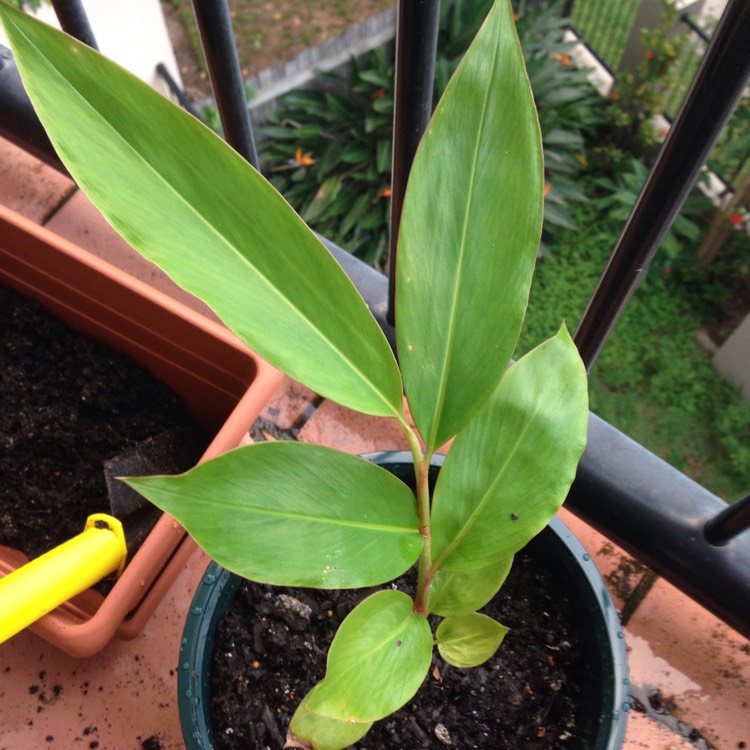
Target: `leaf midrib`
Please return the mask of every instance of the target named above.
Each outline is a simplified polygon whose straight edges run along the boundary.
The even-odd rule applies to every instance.
[[[366,529],[385,533],[419,535],[419,531],[416,524],[412,527],[382,523],[377,523],[330,516],[321,516],[294,510],[275,509],[257,505],[234,503],[223,500],[212,500],[211,505],[211,513],[217,517],[235,516],[239,511],[243,514],[253,514],[309,523],[314,523],[331,526]],[[173,508],[167,512],[173,513],[177,509]],[[155,504],[160,504],[152,499]],[[132,482],[133,486],[138,482]]]
[[[428,455],[436,448],[438,430],[443,412],[445,403],[449,373],[448,365],[452,361],[457,323],[457,315],[455,314],[461,294],[462,282],[467,254],[467,241],[470,209],[476,189],[476,176],[480,153],[480,148],[486,124],[486,117],[490,96],[498,67],[496,59],[492,69],[491,83],[486,87],[477,137],[470,172],[470,185],[465,204],[458,267],[453,290],[451,311],[455,311],[450,318],[446,341],[445,353],[443,359],[441,371],[443,373],[438,392],[430,437],[426,440]]]

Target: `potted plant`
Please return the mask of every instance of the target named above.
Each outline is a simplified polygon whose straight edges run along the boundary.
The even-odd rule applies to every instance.
[[[572,750],[615,750],[622,747],[628,708],[627,660],[618,615],[594,562],[560,520],[556,518],[516,556],[507,581],[485,609],[511,628],[496,657],[478,668],[456,670],[435,654],[430,672],[413,701],[375,726],[355,747],[494,747],[566,747]],[[181,722],[187,750],[277,747],[298,699],[325,670],[325,652],[341,620],[369,591],[322,591],[262,586],[247,581],[212,562],[196,590],[185,625],[179,659],[178,696]],[[414,466],[408,451],[389,451],[365,456],[414,488]],[[436,453],[431,462],[428,478],[433,489],[445,457]],[[413,575],[401,579],[398,586],[414,584]]]
[[[290,742],[320,750],[347,747],[412,697],[425,679],[435,643],[444,661],[466,668],[492,657],[507,629],[479,611],[501,587],[514,554],[545,528],[565,498],[585,443],[588,407],[585,370],[566,328],[508,368],[524,315],[539,241],[543,201],[542,152],[538,125],[509,2],[498,0],[447,88],[415,157],[400,228],[396,291],[398,364],[377,324],[348,278],[312,233],[267,182],[209,130],[101,56],[2,4],[0,10],[28,91],[64,163],[109,221],[133,246],[164,269],[179,284],[206,301],[232,330],[269,362],[322,395],[363,413],[395,420],[410,443],[415,490],[375,463],[315,445],[287,442],[263,443],[231,451],[181,476],[128,479],[128,483],[179,520],[202,547],[223,566],[253,580],[270,584],[338,589],[380,585],[417,566],[414,597],[389,587],[368,597],[348,615],[331,646],[325,677],[303,698],[291,721]],[[454,440],[433,491],[427,473],[438,447]],[[434,634],[427,618],[442,617]]]

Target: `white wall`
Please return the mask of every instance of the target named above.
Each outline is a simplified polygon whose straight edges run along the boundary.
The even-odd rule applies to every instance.
[[[162,82],[154,70],[159,62],[163,63],[177,82],[181,81],[166,27],[159,0],[82,0],[99,47],[102,52],[145,81],[164,91]],[[45,3],[36,14],[38,18],[59,27],[53,9]],[[0,24],[0,44],[10,46],[4,33]]]
[[[750,400],[750,315],[748,315],[721,347],[714,358],[714,363],[717,369],[731,382],[740,386],[742,395],[745,400]]]

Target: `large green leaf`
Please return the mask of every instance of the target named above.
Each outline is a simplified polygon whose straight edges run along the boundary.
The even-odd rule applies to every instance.
[[[372,722],[360,722],[344,721],[328,718],[315,713],[309,709],[310,696],[317,689],[317,685],[305,697],[296,709],[291,721],[288,739],[293,747],[298,746],[312,750],[343,750],[356,742],[364,736],[372,726]]]
[[[345,619],[336,635],[329,651],[326,675],[310,695],[309,710],[324,716],[342,721],[366,722],[381,719],[404,705],[418,690],[427,673],[431,660],[433,638],[427,619],[414,613],[412,599],[403,592],[387,589],[375,593],[364,600]]]
[[[256,171],[211,131],[142,82],[96,52],[2,2],[0,12],[27,90],[59,155],[78,183],[116,230],[138,251],[164,269],[178,284],[206,301],[235,333],[270,362],[322,394],[357,410],[378,415],[401,414],[402,390],[397,366],[384,336],[357,291],[328,252],[283,199]]]
[[[532,351],[508,369],[499,386],[482,411],[456,439],[440,472],[434,496],[432,522],[432,554],[436,567],[449,571],[467,571],[491,564],[515,553],[544,528],[565,499],[586,441],[588,414],[587,384],[585,370],[571,337],[563,327],[557,335]]]
[[[226,568],[252,580],[279,585],[342,588],[369,586],[392,580],[415,563],[422,547],[414,496],[402,482],[383,469],[363,459],[320,446],[290,442],[273,442],[241,447],[202,464],[182,475],[129,478],[126,482],[180,522],[207,553]]]
[[[399,234],[396,314],[399,356],[411,412],[430,451],[458,432],[469,420],[494,389],[510,359],[524,316],[541,229],[543,200],[542,149],[533,100],[513,22],[510,2],[498,0],[445,92],[417,152],[408,185]]]
[[[490,617],[479,613],[472,613],[464,616],[446,618],[439,625],[436,632],[437,644],[440,654],[449,664],[461,668],[467,668],[480,665],[493,656],[502,642],[509,629]]]

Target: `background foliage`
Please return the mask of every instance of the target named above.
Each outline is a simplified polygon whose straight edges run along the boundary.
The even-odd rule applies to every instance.
[[[648,51],[635,72],[620,75],[612,98],[603,101],[576,63],[572,46],[561,41],[566,21],[558,16],[559,2],[524,10],[517,24],[537,105],[544,142],[546,191],[544,241],[526,330],[517,352],[554,332],[562,314],[573,328],[582,312],[644,182],[664,134],[653,125],[653,118],[666,104],[681,75],[678,64],[685,40],[667,35],[667,23],[642,35]],[[733,292],[727,280],[747,276],[750,255],[745,236],[735,231],[712,268],[694,268],[695,253],[716,209],[695,189],[666,237],[645,280],[620,322],[591,375],[592,407],[602,417],[728,500],[739,496],[750,482],[750,406],[714,370],[710,358],[695,341],[696,331],[708,328],[714,336],[723,337],[722,312]],[[339,99],[336,106],[347,125],[325,135],[302,118],[307,101],[295,93],[283,104],[275,124],[287,131],[275,162],[288,187],[274,177],[281,188],[306,197],[299,205],[307,218],[316,202],[329,206],[324,233],[368,259],[378,258],[386,245],[386,200],[378,200],[388,177],[384,161],[380,171],[365,168],[364,153],[369,148],[371,163],[377,164],[377,143],[389,138],[392,99],[387,58],[377,56],[354,70],[357,98],[347,93],[348,81],[336,80],[336,94],[349,102],[346,113]],[[436,80],[437,97],[491,3],[454,1],[442,6]],[[746,159],[748,106],[739,107],[711,159],[735,175]],[[301,145],[302,155],[344,151],[344,143],[357,143],[364,162],[322,174],[321,164],[291,164]],[[346,179],[351,186],[334,211],[326,180]],[[353,213],[357,199],[368,226],[357,229]],[[314,94],[313,109],[324,106],[324,94]],[[382,225],[375,221],[374,206],[379,206]]]

